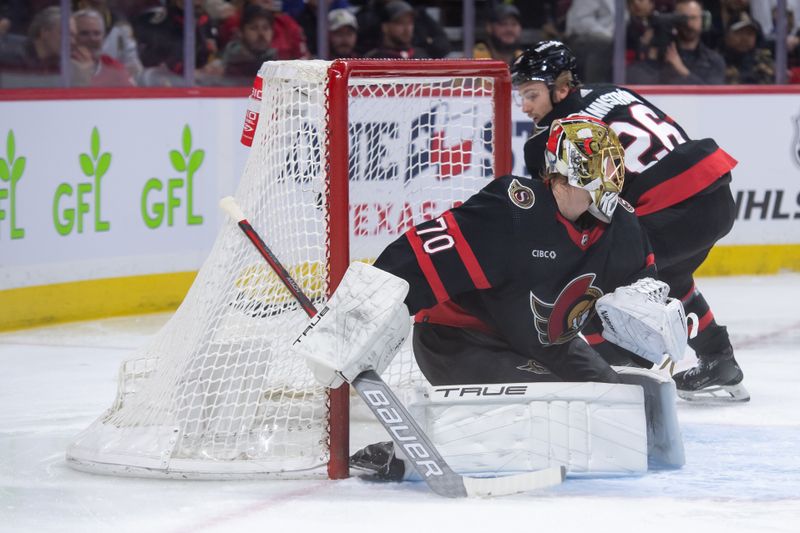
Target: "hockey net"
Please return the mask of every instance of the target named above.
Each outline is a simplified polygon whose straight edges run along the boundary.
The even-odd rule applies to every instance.
[[[383,247],[416,223],[432,218],[479,189],[493,176],[510,171],[510,87],[506,65],[491,61],[451,60],[388,61],[374,60],[265,62],[258,76],[263,88],[252,147],[235,197],[251,223],[313,301],[321,306],[352,260],[374,260]],[[69,445],[67,461],[76,468],[102,473],[190,478],[346,476],[347,468],[350,397],[345,387],[334,392],[318,386],[302,360],[291,357],[287,349],[308,318],[235,225],[226,221],[184,302],[150,344],[121,365],[115,403]],[[405,347],[382,377],[399,393],[425,381],[415,366],[410,349]],[[352,447],[363,444],[353,430]]]

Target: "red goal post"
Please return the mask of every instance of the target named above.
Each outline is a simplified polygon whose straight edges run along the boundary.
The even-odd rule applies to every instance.
[[[494,128],[492,134],[494,145],[494,176],[510,173],[512,167],[511,154],[511,84],[508,66],[501,61],[466,60],[335,60],[331,66],[328,80],[330,127],[332,131],[347,131],[348,117],[349,79],[354,78],[393,78],[410,77],[489,78],[494,82],[489,90],[494,106]],[[334,291],[350,262],[349,249],[349,206],[348,167],[349,139],[347,135],[336,135],[329,138],[332,207],[330,235],[331,249],[341,253],[331,253],[330,270],[331,283],[330,290]],[[330,460],[328,466],[329,476],[334,479],[348,476],[349,440],[349,388],[346,384],[330,393]],[[450,91],[457,95],[461,90],[458,86],[444,88],[443,95]]]

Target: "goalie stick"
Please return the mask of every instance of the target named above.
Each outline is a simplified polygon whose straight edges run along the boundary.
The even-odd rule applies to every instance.
[[[398,449],[403,450],[416,471],[435,494],[451,498],[473,496],[483,497],[508,495],[547,487],[561,483],[565,477],[565,466],[558,466],[527,473],[498,477],[479,478],[463,476],[453,471],[410,414],[387,385],[374,370],[366,370],[353,379],[350,383],[391,437]],[[318,313],[315,306],[250,224],[233,197],[225,197],[220,202],[220,206],[234,221],[267,262],[311,319]]]

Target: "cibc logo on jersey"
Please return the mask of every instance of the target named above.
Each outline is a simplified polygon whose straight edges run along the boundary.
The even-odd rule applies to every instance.
[[[537,258],[556,259],[557,255],[554,250],[548,250],[534,249],[531,253],[532,257]]]
[[[530,297],[530,304],[535,320],[535,324],[539,340],[544,346],[564,343],[575,337],[595,313],[595,301],[603,295],[602,290],[592,284],[596,276],[592,272],[573,279],[565,286],[553,303],[548,303],[541,299],[531,292]]]

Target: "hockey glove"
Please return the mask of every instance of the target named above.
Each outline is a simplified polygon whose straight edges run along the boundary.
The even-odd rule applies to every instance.
[[[603,324],[602,336],[607,340],[630,351],[656,364],[660,364],[665,355],[677,362],[683,357],[687,342],[687,322],[681,302],[673,298],[668,298],[669,286],[663,282],[648,278],[644,278],[631,285],[622,287],[597,299],[596,310]]]

